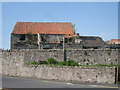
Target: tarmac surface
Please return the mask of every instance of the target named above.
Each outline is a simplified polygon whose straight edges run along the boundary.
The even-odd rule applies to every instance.
[[[2,76],[2,88],[113,88],[114,90],[118,90],[118,85],[114,84],[103,84],[87,83],[83,83],[75,81],[68,81],[52,80],[45,80],[33,78],[28,78],[16,77]]]

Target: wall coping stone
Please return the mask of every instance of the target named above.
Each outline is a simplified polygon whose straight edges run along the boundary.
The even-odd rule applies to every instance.
[[[14,49],[10,50],[1,50],[0,52],[24,52],[22,51],[26,52],[29,51],[36,52],[40,52],[38,51],[43,52],[57,51],[63,51],[63,49],[40,49],[42,50],[36,49]],[[68,51],[119,51],[120,49],[67,49],[69,50],[65,50]]]

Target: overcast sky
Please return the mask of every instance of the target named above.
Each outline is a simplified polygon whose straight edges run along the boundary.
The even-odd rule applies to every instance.
[[[15,2],[3,2],[2,5],[2,44],[4,44],[0,46],[1,49],[1,47],[5,49],[11,48],[10,47],[10,35],[17,21],[22,22],[72,22],[76,27],[78,33],[83,36],[98,36],[102,37],[105,41],[107,40],[114,39],[118,38],[118,3],[116,2],[43,2]]]

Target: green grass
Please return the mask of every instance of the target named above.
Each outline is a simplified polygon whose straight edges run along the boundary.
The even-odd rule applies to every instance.
[[[78,66],[78,62],[72,60],[62,61],[58,61],[53,58],[48,58],[47,60],[38,62],[36,62],[34,61],[26,64],[31,65],[49,65],[62,66]]]
[[[35,62],[30,62],[26,64],[30,65],[34,65],[38,64],[38,63],[34,61]]]
[[[118,65],[103,65],[99,64],[95,65],[79,65],[78,62],[77,62],[73,60],[62,61],[58,61],[53,58],[48,58],[48,59],[44,61],[37,62],[33,61],[35,62],[26,63],[29,65],[43,65],[56,66],[76,66],[89,67],[117,67]],[[120,67],[120,66],[119,66],[119,67]]]

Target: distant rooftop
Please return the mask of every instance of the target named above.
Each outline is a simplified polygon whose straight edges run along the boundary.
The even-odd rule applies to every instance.
[[[120,39],[111,39],[112,40],[109,40],[113,42],[120,41]]]
[[[109,42],[109,44],[120,44],[120,39],[111,39]]]
[[[99,47],[97,46],[101,47],[105,45],[106,45],[102,38],[97,36],[79,36],[79,37],[82,41],[83,46],[88,47]]]

